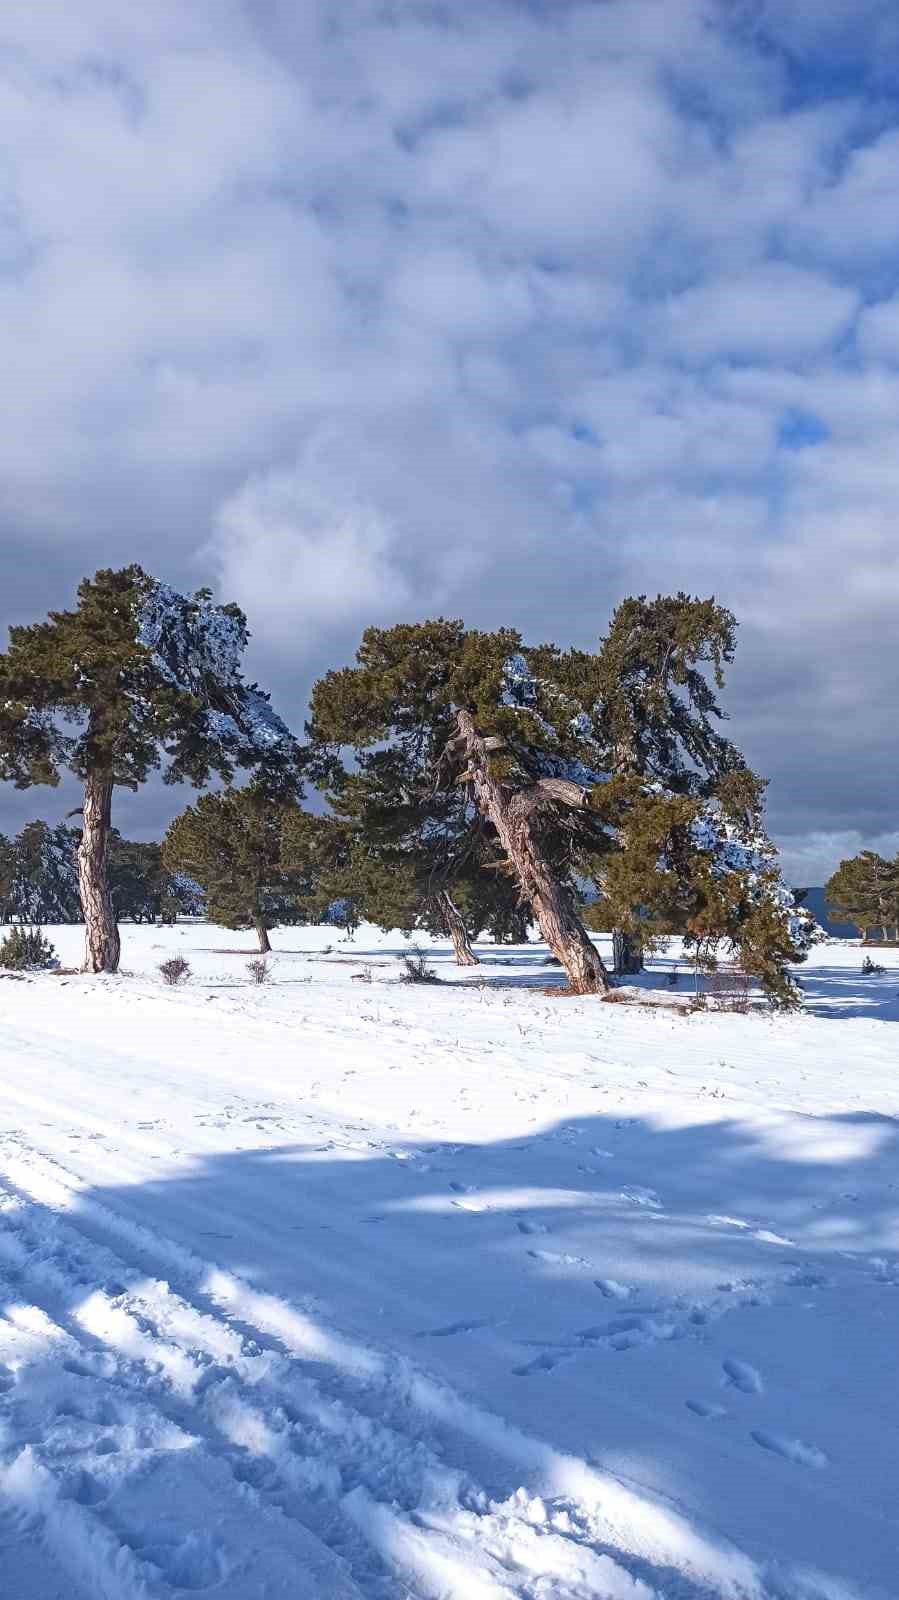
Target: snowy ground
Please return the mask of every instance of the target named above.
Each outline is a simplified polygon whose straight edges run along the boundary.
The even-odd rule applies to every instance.
[[[123,929],[125,973],[115,979],[47,976],[0,984],[0,1593],[9,1600],[129,1600],[209,1592],[226,1600],[287,1596],[311,1600],[712,1600],[829,1600],[899,1594],[899,1165],[899,951],[886,952],[887,977],[861,978],[858,946],[825,945],[805,971],[806,1015],[692,1015],[544,995],[543,949],[487,950],[479,972],[457,975],[438,947],[433,964],[453,985],[410,988],[397,983],[399,939],[362,929],[351,946],[320,930],[282,930],[269,985],[251,988],[245,968],[252,940],[206,927]],[[184,989],[164,989],[155,968],[171,952],[187,953],[194,975]],[[80,929],[51,931],[63,960],[79,959]]]

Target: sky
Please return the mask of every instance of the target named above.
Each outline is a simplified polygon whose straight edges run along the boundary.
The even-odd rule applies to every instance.
[[[68,604],[83,573],[136,560],[162,580],[240,601],[254,633],[248,666],[297,729],[315,676],[350,659],[363,626],[443,614],[590,649],[625,594],[688,591],[726,603],[740,619],[738,654],[727,685],[728,733],[770,782],[767,817],[792,882],[822,883],[843,854],[898,848],[899,354],[899,9],[893,0],[279,0],[4,1],[0,39],[0,628]],[[118,802],[117,822],[131,836],[155,837],[190,795],[157,787]],[[72,792],[0,788],[0,830],[37,815],[60,821]]]

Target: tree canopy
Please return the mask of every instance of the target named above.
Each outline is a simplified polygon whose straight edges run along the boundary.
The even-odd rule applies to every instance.
[[[8,651],[0,657],[0,778],[21,786],[58,783],[65,769],[84,782],[83,832],[79,849],[79,885],[86,926],[86,965],[95,970],[116,969],[119,945],[106,870],[113,788],[136,788],[159,768],[167,784],[186,780],[200,787],[216,776],[228,783],[243,769],[274,794],[295,794],[299,785],[299,748],[257,684],[245,681],[241,664],[248,637],[246,620],[238,605],[216,605],[205,589],[188,599],[133,565],[118,571],[105,569],[80,584],[76,609],[50,612],[47,622],[11,628]]]

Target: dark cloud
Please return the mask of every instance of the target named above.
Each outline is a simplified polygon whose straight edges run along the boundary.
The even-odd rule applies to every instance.
[[[770,815],[791,873],[820,881],[843,849],[892,836],[898,670],[890,644],[898,593],[899,298],[893,298],[899,227],[899,112],[884,65],[899,51],[893,4],[834,0],[521,4],[496,0],[470,7],[221,0],[133,9],[105,0],[25,6],[6,7],[0,65],[0,350],[5,378],[0,405],[0,621],[24,620],[67,601],[83,571],[135,559],[184,588],[208,582],[246,606],[254,631],[252,667],[298,724],[311,678],[349,655],[363,623],[444,612],[589,646],[624,593],[681,587],[719,596],[742,618],[741,647],[730,696],[733,735],[771,780]],[[156,788],[120,803],[119,821],[133,833],[157,833],[185,793]],[[0,793],[0,827],[62,810],[74,795]]]

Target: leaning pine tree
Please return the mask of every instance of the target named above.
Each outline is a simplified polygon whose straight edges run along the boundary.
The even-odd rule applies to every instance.
[[[80,584],[76,610],[51,612],[46,622],[11,628],[8,652],[0,657],[0,777],[21,787],[58,783],[66,770],[83,783],[82,832],[78,855],[79,888],[86,929],[85,971],[116,971],[121,946],[106,871],[114,788],[136,789],[160,766],[168,784],[186,780],[200,787],[215,775],[229,782],[239,768],[251,772],[255,780],[282,794],[297,790],[298,746],[260,688],[243,680],[241,661],[248,637],[245,617],[236,605],[215,605],[205,590],[188,599],[134,565],[118,571],[103,570]]]
[[[509,629],[488,634],[466,629],[462,622],[441,620],[365,631],[354,667],[328,673],[313,689],[310,732],[320,769],[349,746],[357,769],[367,775],[391,753],[399,765],[438,793],[460,791],[493,851],[496,865],[505,865],[517,883],[520,899],[529,905],[545,939],[577,992],[608,991],[611,985],[603,961],[578,916],[572,887],[565,879],[570,819],[577,814],[578,828],[599,847],[605,829],[588,805],[589,790],[602,779],[580,760],[584,746],[575,727],[551,731],[535,705],[515,697],[517,667],[527,674],[519,636]],[[437,798],[426,803],[410,792],[407,801],[416,821],[429,810],[436,815],[444,810]],[[548,646],[534,655],[549,671],[559,654]],[[461,845],[462,821],[453,824],[452,846]],[[377,838],[381,824],[376,810],[373,831]]]
[[[361,767],[379,751],[413,752],[416,764],[438,788],[462,790],[508,871],[575,992],[609,991],[609,975],[577,912],[576,888],[589,876],[602,883],[608,867],[616,879],[612,901],[616,911],[665,898],[673,903],[677,919],[708,949],[718,937],[731,941],[777,1002],[790,1005],[797,998],[785,965],[803,956],[806,936],[758,821],[759,785],[745,769],[719,775],[714,794],[679,793],[645,771],[623,771],[613,759],[603,706],[600,656],[546,645],[526,646],[511,629],[485,634],[445,620],[365,631],[354,667],[330,673],[314,687],[310,728],[317,762],[324,768],[348,746]]]

